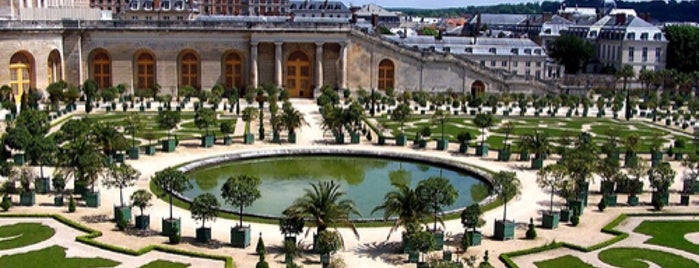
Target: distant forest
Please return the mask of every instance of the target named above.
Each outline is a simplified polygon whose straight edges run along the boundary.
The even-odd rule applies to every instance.
[[[562,2],[554,1],[544,1],[540,4],[536,3],[510,4],[503,4],[488,6],[470,6],[459,8],[431,9],[393,8],[389,10],[400,11],[409,16],[440,17],[453,17],[462,16],[479,12],[484,13],[537,14],[544,12],[550,12],[555,13],[560,7]],[[651,20],[656,20],[662,22],[683,22],[688,21],[699,22],[699,0],[683,1],[679,1],[671,0],[667,2],[660,0],[655,1],[637,2],[616,1],[618,8],[630,8],[635,9],[637,13],[651,13]],[[599,0],[566,0],[565,2],[568,7],[573,7],[577,5],[581,7],[595,7],[599,5]]]

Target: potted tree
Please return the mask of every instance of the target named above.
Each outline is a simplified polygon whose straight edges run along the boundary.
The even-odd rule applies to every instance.
[[[302,232],[304,227],[304,219],[302,218],[290,217],[286,211],[284,211],[284,217],[279,219],[279,227],[281,232],[284,236],[284,241],[283,250],[285,254],[285,263],[289,263],[293,262],[293,258],[298,254],[298,249],[296,236]]]
[[[167,194],[169,197],[170,209],[169,218],[165,219],[162,219],[162,234],[165,236],[169,236],[180,233],[181,222],[180,218],[173,218],[172,209],[172,197],[175,192],[182,192],[191,189],[192,186],[184,174],[179,170],[170,167],[158,172],[157,171],[152,179],[154,184],[164,191],[163,194]]]
[[[460,147],[459,148],[459,152],[465,154],[467,154],[468,148],[468,144],[473,138],[470,132],[466,131],[463,131],[457,135],[457,139],[459,142]]]
[[[145,149],[145,153],[148,155],[154,155],[156,151],[156,146],[151,142],[156,139],[157,139],[157,137],[155,133],[151,131],[149,131],[144,133],[143,132],[142,137],[147,140],[148,140],[148,145],[146,145]]]
[[[407,239],[412,246],[414,251],[410,254],[409,258],[409,262],[414,262],[419,263],[417,267],[421,268],[425,268],[430,267],[428,263],[424,261],[424,255],[430,251],[434,250],[435,246],[435,242],[431,234],[427,231],[422,231],[418,226],[418,230],[413,232]],[[420,255],[415,254],[417,253],[422,253],[423,257],[421,261]]]
[[[170,138],[171,136],[171,130],[177,127],[181,119],[180,112],[176,111],[167,110],[163,110],[158,112],[157,122],[160,129],[164,129],[167,130],[167,139],[162,141],[162,148],[164,152],[174,152],[176,145],[176,141]]]
[[[327,104],[323,107],[322,118],[322,128],[327,131],[330,131],[334,135],[336,144],[344,144],[344,129],[349,121],[349,114],[348,110],[341,107],[337,107]]]
[[[510,121],[506,122],[500,127],[501,131],[505,133],[505,138],[503,141],[503,148],[499,151],[498,156],[498,161],[508,161],[510,160],[511,152],[511,146],[508,142],[509,135],[514,131],[514,127],[515,127],[514,123]]]
[[[494,238],[501,240],[514,239],[514,229],[515,225],[514,221],[508,221],[506,218],[507,211],[506,206],[507,201],[520,193],[521,183],[515,172],[500,171],[493,176],[493,189],[497,195],[503,199],[503,203],[504,211],[502,220],[496,220],[494,228]]]
[[[419,136],[418,134],[417,137],[419,139],[418,143],[418,147],[421,148],[426,148],[427,143],[432,133],[430,127],[426,126],[420,130]]]
[[[600,191],[605,201],[608,206],[616,206],[617,196],[614,190],[615,188],[615,183],[624,179],[622,174],[620,172],[619,160],[610,157],[606,157],[596,165],[596,172],[601,178]]]
[[[283,107],[282,120],[285,127],[288,131],[288,139],[289,143],[296,143],[297,137],[296,129],[300,128],[300,127],[306,123],[306,122],[302,113],[294,108],[288,101],[284,103]]]
[[[685,138],[679,137],[674,142],[674,157],[676,161],[681,161],[683,160],[684,152],[686,146],[686,142]]]
[[[223,136],[224,145],[231,145],[233,141],[233,139],[231,135],[232,132],[233,134],[234,129],[233,125],[231,121],[222,121],[220,124],[220,131],[223,133],[224,137]]]
[[[413,249],[407,238],[412,234],[415,229],[410,226],[418,225],[426,218],[430,216],[425,203],[420,199],[416,190],[410,188],[407,184],[394,182],[392,184],[396,189],[385,194],[383,204],[373,209],[372,213],[383,210],[384,212],[383,217],[384,221],[395,218],[394,223],[388,234],[387,239],[389,239],[391,234],[402,226],[405,230],[402,236],[403,252],[406,253],[411,252]]]
[[[699,178],[699,157],[696,153],[692,153],[682,160],[681,166],[685,168],[685,172],[683,175],[683,188],[682,192],[686,194],[695,194],[699,189],[699,182],[697,182],[697,178]]]
[[[631,206],[635,206],[639,204],[639,199],[637,195],[642,192],[643,188],[643,178],[648,175],[649,167],[646,162],[640,162],[634,167],[629,169],[628,172],[630,178],[626,181],[625,186],[625,191],[629,194],[628,196],[627,203]]]
[[[211,227],[205,227],[205,223],[208,219],[212,221],[216,219],[218,213],[218,209],[219,205],[218,201],[214,195],[210,193],[205,193],[198,196],[194,199],[190,205],[191,217],[196,221],[201,221],[202,223],[201,227],[196,229],[196,241],[203,243],[209,243],[211,240]]]
[[[481,113],[477,114],[473,120],[474,125],[475,125],[481,129],[481,133],[482,139],[481,144],[477,147],[476,154],[478,156],[487,156],[488,152],[488,146],[485,142],[485,130],[490,127],[494,124],[494,117],[490,114]]]
[[[442,177],[437,177],[435,176],[419,182],[416,191],[419,199],[426,204],[427,211],[434,217],[434,225],[432,230],[435,240],[435,249],[442,250],[444,243],[444,231],[436,229],[438,220],[444,228],[445,226],[440,216],[442,212],[442,207],[452,205],[458,197],[458,192],[449,181],[449,180]]]
[[[633,168],[638,162],[637,152],[638,152],[640,145],[640,137],[635,133],[631,133],[625,138],[624,143],[626,150],[624,162],[625,167],[629,168]]]
[[[259,177],[243,175],[229,177],[222,187],[221,190],[222,196],[226,203],[239,208],[239,224],[231,229],[231,242],[232,246],[237,247],[244,248],[250,245],[250,226],[243,226],[243,208],[249,206],[262,196],[258,188],[261,183]]]
[[[669,186],[673,183],[676,172],[672,168],[668,162],[663,162],[658,165],[650,169],[648,173],[648,177],[652,187],[654,188],[651,201],[656,210],[661,210],[664,206],[669,204]]]
[[[132,145],[129,149],[128,153],[129,155],[129,159],[139,159],[140,149],[136,145],[136,136],[139,131],[144,127],[141,121],[140,115],[134,112],[133,112],[124,120],[124,130],[131,135]]]
[[[468,246],[476,246],[481,244],[482,239],[482,235],[476,228],[483,226],[486,223],[482,217],[482,211],[478,203],[474,203],[466,208],[461,212],[461,222],[465,230],[466,229],[464,238],[466,241]]]
[[[321,262],[325,268],[330,264],[330,256],[339,250],[342,249],[343,245],[342,239],[336,231],[324,230],[318,234],[317,242],[318,250],[317,250],[320,254]]]
[[[252,107],[246,107],[243,111],[243,119],[246,123],[245,122],[244,143],[247,144],[253,144],[254,142],[254,136],[251,132],[250,130],[251,126],[251,122],[255,120],[256,119],[258,115],[258,111],[256,108]]]
[[[55,206],[63,206],[64,204],[64,192],[66,184],[65,179],[63,175],[59,173],[59,174],[54,175],[54,176],[52,180],[52,185],[55,192],[54,203]]]
[[[400,122],[400,133],[396,137],[396,145],[401,146],[405,146],[407,142],[407,137],[404,132],[404,123],[407,118],[412,112],[408,103],[401,103],[392,111],[391,115],[391,119]]]
[[[437,150],[447,150],[449,141],[448,139],[445,139],[444,126],[445,122],[447,121],[450,114],[450,113],[446,112],[441,109],[437,109],[434,113],[432,117],[432,119],[437,121],[440,124],[441,132],[440,140],[437,141]]]
[[[525,135],[523,139],[523,147],[530,153],[534,153],[535,155],[534,159],[531,160],[531,169],[539,169],[543,167],[543,162],[549,149],[549,141],[548,136],[544,133],[537,130],[532,134]]]
[[[103,184],[107,189],[118,188],[120,196],[120,206],[114,206],[114,220],[118,223],[124,221],[128,223],[131,218],[131,206],[125,204],[123,196],[123,188],[134,186],[136,180],[140,177],[141,173],[137,170],[127,164],[122,164],[118,165],[113,165],[107,168],[107,176],[104,177]],[[118,217],[120,214],[121,218]]]
[[[209,127],[214,126],[217,120],[215,110],[206,108],[202,108],[197,110],[195,115],[194,122],[196,126],[200,129],[206,129],[205,135],[201,136],[201,146],[207,148],[213,146],[214,142],[214,136],[209,134]]]
[[[21,186],[20,197],[20,205],[25,206],[32,206],[36,203],[35,191],[31,188],[31,184],[36,180],[36,174],[28,167],[24,166],[19,169],[19,171],[15,173],[16,175],[15,179],[19,181]]]
[[[131,204],[139,208],[141,214],[135,217],[135,225],[137,229],[145,230],[149,228],[150,219],[149,215],[144,215],[144,209],[151,205],[152,194],[146,190],[141,189],[134,192],[131,196]]]
[[[552,165],[548,165],[537,172],[537,184],[542,188],[550,188],[550,210],[542,215],[542,225],[544,228],[553,229],[557,228],[560,218],[560,212],[555,212],[553,209],[553,198],[556,188],[560,187],[566,177],[567,172],[564,165],[559,164],[554,164]]]
[[[350,133],[350,142],[353,144],[358,144],[360,141],[360,134],[361,136],[360,130],[362,119],[365,117],[363,108],[358,102],[354,101],[348,108],[346,111],[347,115],[347,127]]]

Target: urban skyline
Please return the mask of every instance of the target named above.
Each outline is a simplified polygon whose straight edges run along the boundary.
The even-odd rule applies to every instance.
[[[413,0],[352,0],[345,3],[353,5],[363,5],[372,3],[381,6],[391,8],[399,7],[406,8],[434,9],[455,7],[478,6],[505,4],[538,3],[543,1],[525,0],[445,0],[435,1]],[[644,2],[650,0],[636,0],[632,2]]]

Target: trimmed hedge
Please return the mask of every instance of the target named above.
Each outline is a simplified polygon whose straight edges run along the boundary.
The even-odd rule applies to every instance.
[[[94,230],[70,219],[58,214],[0,214],[0,217],[21,218],[39,217],[40,218],[52,218],[70,227],[88,233],[85,235],[76,237],[76,241],[92,246],[111,251],[133,256],[139,256],[147,253],[153,250],[192,257],[219,260],[225,262],[225,268],[234,268],[232,258],[228,256],[213,255],[179,249],[158,245],[150,245],[138,250],[134,250],[116,246],[98,241],[93,239],[103,235],[100,231]]]
[[[511,258],[526,255],[533,254],[562,247],[583,252],[591,252],[611,245],[627,238],[630,234],[613,229],[629,217],[655,217],[678,216],[698,216],[699,213],[631,213],[629,214],[622,214],[602,228],[600,232],[614,235],[615,237],[603,242],[587,247],[565,242],[554,242],[550,244],[518,251],[504,253],[499,256],[499,259],[504,263],[506,267],[513,268],[519,268],[519,266],[513,262]]]

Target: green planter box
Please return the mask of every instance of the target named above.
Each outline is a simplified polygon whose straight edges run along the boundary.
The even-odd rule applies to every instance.
[[[34,191],[28,191],[30,192],[26,192],[20,193],[20,205],[23,206],[31,206],[35,205],[36,201],[36,195]]]
[[[488,144],[481,144],[476,147],[476,156],[485,157],[488,155]]]
[[[507,240],[514,239],[515,227],[515,223],[512,221],[508,221],[496,220],[494,226],[494,238],[500,240]]]
[[[448,149],[449,141],[445,139],[443,140],[437,140],[437,150],[446,150]]]
[[[467,152],[469,147],[467,143],[462,143],[461,145],[460,143],[459,149],[459,153],[466,154]]]
[[[654,191],[653,193],[652,191],[651,202],[654,200],[659,199],[664,202],[665,206],[669,205],[669,192],[665,191],[666,192],[660,192]]]
[[[403,134],[401,134],[396,137],[396,145],[401,146],[405,146],[407,143],[407,136]]]
[[[197,228],[196,231],[196,241],[202,243],[209,243],[211,240],[211,228],[201,227],[203,228]]]
[[[506,162],[510,160],[511,156],[511,151],[509,147],[505,149],[503,149],[498,151],[498,161],[502,161]]]
[[[520,152],[520,156],[519,160],[522,161],[530,161],[530,153],[527,151],[522,151]]]
[[[108,107],[105,107],[106,112],[108,113],[112,111],[112,107],[110,106],[106,106]]]
[[[472,231],[472,230],[467,232],[467,237],[470,241],[470,246],[477,246],[481,245],[482,241],[482,234],[478,231]]]
[[[560,211],[560,221],[563,222],[568,222],[570,220],[571,214],[572,214],[570,210],[565,209]]]
[[[386,138],[383,136],[379,136],[378,139],[378,145],[385,145],[386,143]]]
[[[542,168],[543,166],[543,159],[541,158],[535,158],[531,160],[531,169],[538,170]]]
[[[144,230],[149,229],[150,219],[149,215],[139,215],[135,217],[135,226],[137,229]]]
[[[244,135],[244,143],[247,144],[254,144],[254,135],[250,133]]]
[[[16,114],[12,114],[10,113],[5,115],[5,119],[6,121],[10,121],[15,120],[16,116]]]
[[[453,253],[452,252],[447,250],[448,251],[443,251],[442,258],[442,260],[446,262],[450,262],[452,261],[452,257]]]
[[[344,144],[345,142],[345,138],[344,133],[339,133],[335,135],[335,143],[338,144]]]
[[[225,146],[226,145],[231,145],[233,142],[233,138],[230,136],[225,136],[223,140]]]
[[[13,159],[14,163],[18,165],[22,165],[25,164],[25,155],[23,153],[13,154]]]
[[[144,107],[146,106],[140,106],[139,109],[140,112],[144,112],[146,108]]]
[[[86,191],[86,182],[79,180],[75,180],[74,183],[73,193],[79,195],[83,195]]]
[[[584,204],[582,200],[572,200],[572,199],[567,201],[567,205],[569,210],[573,212],[579,214],[577,215],[582,215],[584,210]]]
[[[249,226],[245,227],[238,226],[231,228],[230,232],[231,238],[231,245],[234,247],[241,248],[245,248],[249,246],[251,238],[250,233],[251,231]]]
[[[130,147],[128,151],[129,159],[135,160],[139,159],[140,152],[140,148],[138,147]]]
[[[164,140],[161,140],[162,151],[167,152],[174,152],[176,147],[176,141],[173,139],[168,139]]]
[[[155,155],[156,151],[156,146],[154,145],[149,145],[145,147],[145,153],[148,155]]]
[[[444,246],[444,233],[441,231],[432,232],[435,246],[435,250],[443,250]]]
[[[542,227],[545,228],[549,229],[553,229],[557,228],[560,220],[560,213],[555,211],[553,212],[547,212],[543,213],[542,218]]]
[[[206,135],[202,137],[201,138],[201,147],[208,148],[212,147],[214,144],[214,136],[210,135]]]
[[[294,132],[290,132],[288,135],[288,142],[294,144],[297,142],[297,134]]]
[[[351,143],[354,144],[359,144],[360,142],[360,134],[358,133],[351,133],[350,135],[351,139]]]
[[[605,194],[603,197],[606,201],[608,207],[613,207],[617,206],[617,200],[618,198],[616,194]]]
[[[147,109],[151,109],[152,105],[152,104],[150,101],[146,103],[146,107]]]
[[[683,155],[685,155],[681,152],[678,152],[674,154],[674,159],[677,161],[682,161],[683,159]]]
[[[419,252],[415,251],[412,251],[408,253],[408,262],[411,263],[418,263],[419,259]]]
[[[280,133],[276,131],[273,131],[272,136],[272,142],[276,143],[280,143],[281,141]]]
[[[58,206],[59,207],[64,206],[64,200],[63,196],[55,196],[54,199],[54,206]]]
[[[128,224],[131,220],[132,214],[132,208],[128,206],[120,207],[122,206],[114,206],[114,220],[117,224],[121,219],[125,219]],[[121,214],[118,214],[120,210]]]
[[[639,203],[639,197],[637,196],[633,196],[629,195],[627,198],[627,204],[631,206],[637,206]]]
[[[420,148],[426,148],[427,142],[427,140],[421,139],[420,141],[419,139],[418,146]]]
[[[651,166],[654,167],[658,165],[663,159],[663,153],[661,152],[651,152]]]
[[[100,193],[98,192],[92,192],[86,191],[82,196],[82,198],[85,202],[87,207],[95,208],[100,206],[101,202]]]
[[[35,183],[35,188],[37,193],[41,194],[45,194],[49,192],[50,191],[50,187],[49,178],[37,178],[34,183]]]
[[[116,153],[115,155],[115,159],[117,163],[124,163],[125,157],[123,153]]]
[[[680,205],[685,206],[689,206],[690,202],[690,196],[685,194],[683,194],[682,196],[681,194]]]
[[[180,233],[181,234],[180,230],[181,226],[181,220],[180,218],[174,219],[164,219],[164,217],[161,221],[162,231],[162,235],[168,237],[174,234]]]

